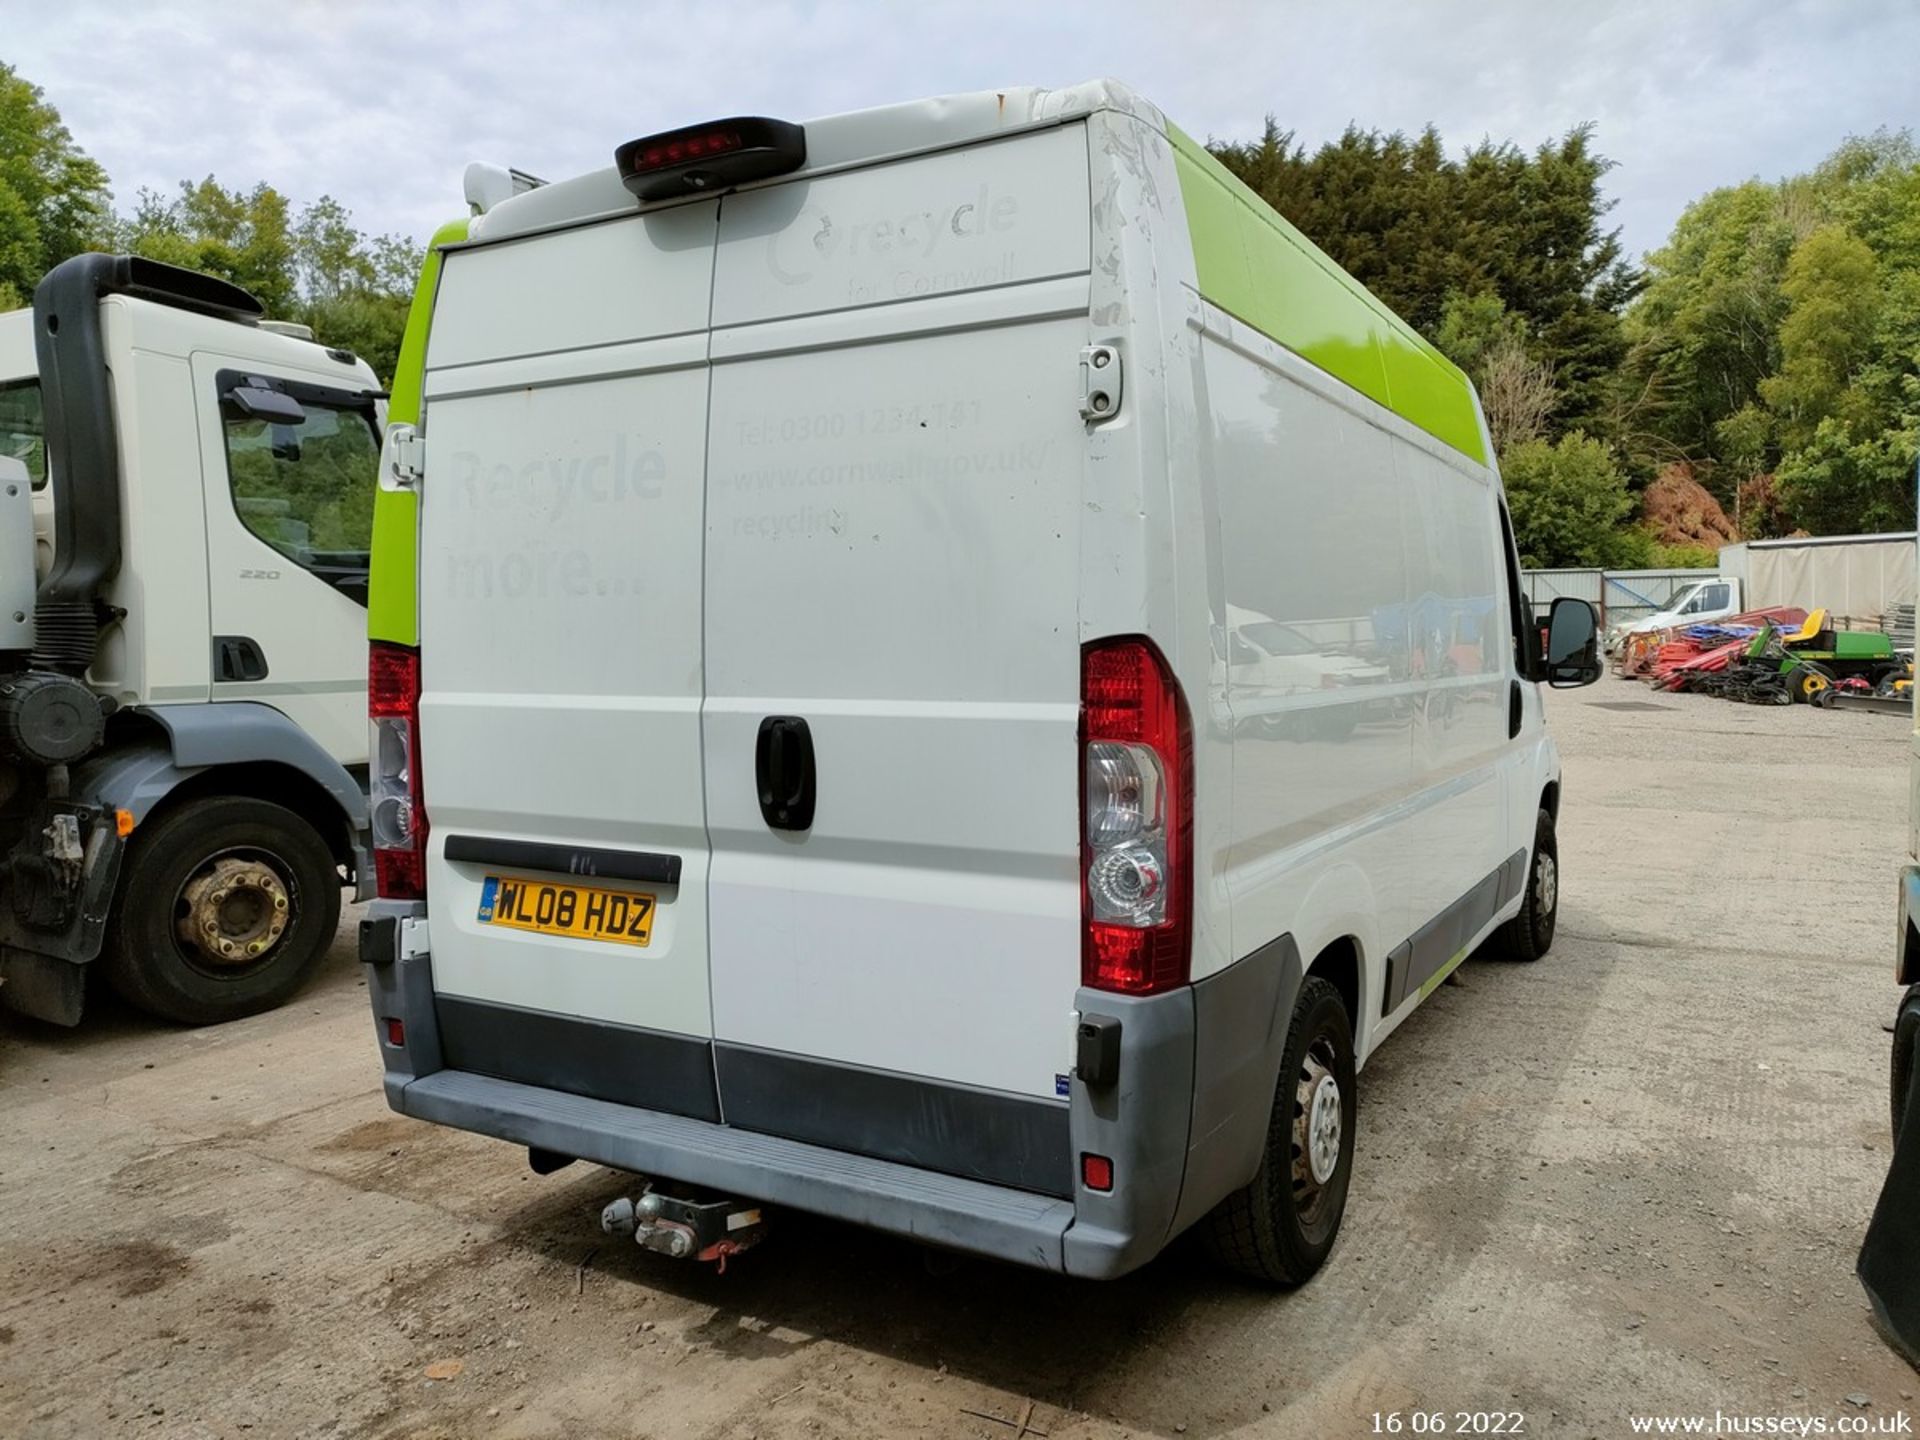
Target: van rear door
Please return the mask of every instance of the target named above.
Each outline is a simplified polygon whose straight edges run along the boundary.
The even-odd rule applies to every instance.
[[[1066,1167],[1064,1085],[1078,972],[1078,524],[1086,430],[1079,412],[1078,355],[1088,341],[1089,210],[1085,126],[1073,126],[723,198],[715,286],[706,561],[705,773],[713,856],[711,902],[716,1064],[728,1123],[1047,1189],[1064,1177],[1021,1170],[1012,1140],[980,1171],[949,1143],[960,1133],[1057,1131],[1059,1167]],[[782,810],[811,790],[811,822]]]
[[[442,1036],[449,1065],[677,1113],[718,1119],[710,1059],[705,828],[700,751],[702,514],[708,382],[706,336],[717,206],[709,201],[526,240],[456,249],[446,257],[427,362],[420,550],[422,783],[429,822],[429,929]]]

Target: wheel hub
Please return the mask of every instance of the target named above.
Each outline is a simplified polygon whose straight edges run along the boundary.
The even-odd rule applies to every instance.
[[[259,860],[225,856],[196,871],[182,890],[182,912],[176,926],[180,939],[213,965],[246,966],[263,959],[281,941],[291,918],[291,904],[285,883],[272,867]]]
[[[1557,866],[1553,855],[1541,854],[1538,858],[1534,886],[1535,909],[1542,914],[1552,913],[1557,901]]]
[[[1297,1090],[1295,1145],[1299,1178],[1319,1190],[1333,1178],[1338,1166],[1342,1144],[1342,1109],[1339,1085],[1333,1074],[1314,1057],[1308,1056],[1303,1066]]]

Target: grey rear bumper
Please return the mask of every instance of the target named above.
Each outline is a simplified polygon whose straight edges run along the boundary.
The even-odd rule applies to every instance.
[[[718,1125],[457,1071],[443,1071],[405,1084],[396,1099],[400,1113],[646,1175],[659,1176],[834,1217],[955,1249],[981,1253],[1055,1271],[1063,1270],[1063,1238],[1075,1216],[1070,1202]]]
[[[1120,1019],[1119,1081],[1090,1091],[1077,1075],[1071,1083],[1072,1198],[1063,1198],[741,1127],[445,1066],[422,906],[380,900],[362,927],[362,948],[391,1107],[401,1114],[600,1164],[833,1217],[936,1245],[1086,1278],[1115,1278],[1151,1260],[1173,1237],[1251,1177],[1260,1159],[1285,1030],[1301,978],[1291,941],[1276,942],[1207,981],[1146,999],[1081,992],[1080,1005]],[[1108,1156],[1118,1179],[1112,1192],[1092,1192],[1077,1184],[1079,1153]],[[389,1017],[405,1028],[402,1046],[389,1042]]]

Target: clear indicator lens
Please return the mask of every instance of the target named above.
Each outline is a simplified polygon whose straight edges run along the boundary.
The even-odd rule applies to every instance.
[[[407,849],[414,840],[414,799],[412,795],[411,744],[411,723],[408,719],[383,717],[372,720],[370,799],[372,839],[375,849]]]

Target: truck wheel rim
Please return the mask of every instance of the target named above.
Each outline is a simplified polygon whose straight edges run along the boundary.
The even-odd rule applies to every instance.
[[[175,905],[175,933],[190,960],[225,978],[270,959],[283,942],[294,912],[294,897],[289,880],[269,854],[256,851],[225,851],[208,858],[190,874],[181,887]]]

